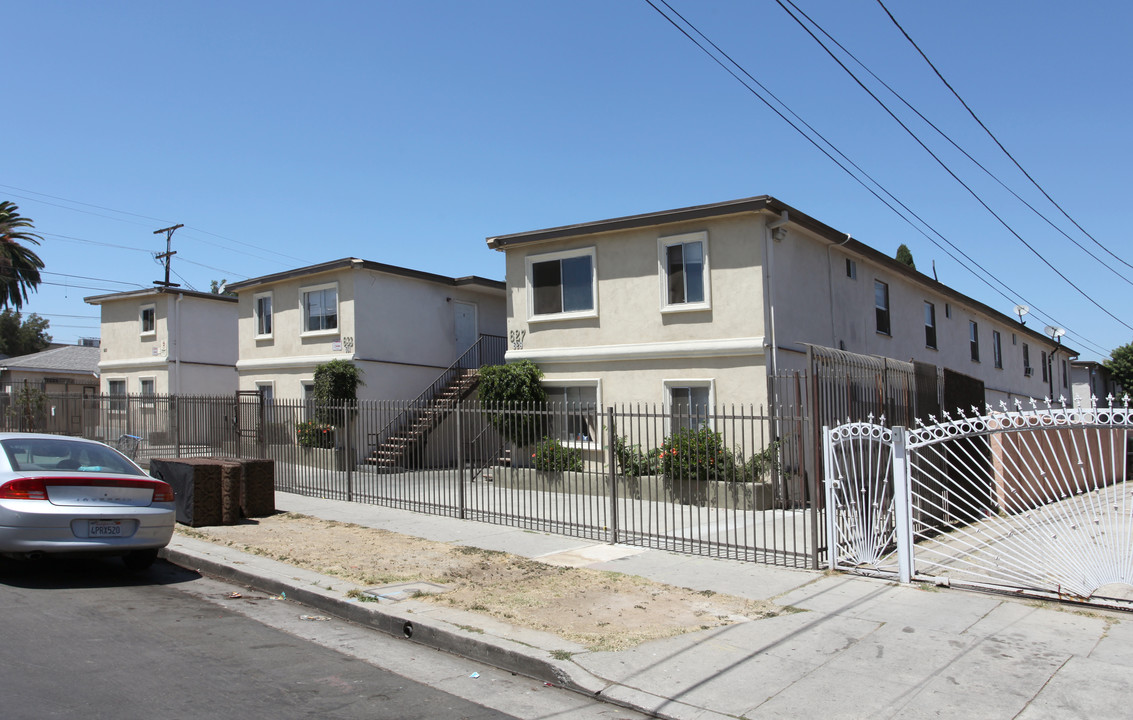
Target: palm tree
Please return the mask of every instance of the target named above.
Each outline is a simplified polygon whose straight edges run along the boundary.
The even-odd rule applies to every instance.
[[[16,205],[8,201],[1,201],[0,206],[0,307],[13,307],[19,310],[27,299],[29,288],[34,291],[40,282],[40,269],[45,266],[36,253],[21,243],[39,244],[43,237],[22,228],[34,228],[33,222],[29,219],[21,216]]]

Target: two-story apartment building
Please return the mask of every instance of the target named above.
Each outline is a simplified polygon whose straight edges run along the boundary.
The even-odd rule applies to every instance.
[[[415,398],[477,341],[479,335],[503,335],[505,328],[505,295],[503,282],[474,276],[455,278],[354,258],[346,258],[232,283],[227,287],[239,296],[238,348],[239,390],[260,390],[270,397],[309,397],[317,365],[336,359],[351,361],[362,370],[363,385],[359,390],[359,399],[405,400]]]
[[[140,394],[225,395],[236,391],[236,344],[237,298],[170,287],[155,287],[142,290],[87,297],[85,302],[101,307],[101,351],[98,365],[103,393],[114,395]]]
[[[1034,329],[911,268],[767,195],[759,197],[487,238],[488,247],[506,253],[509,360],[529,359],[540,366],[553,399],[611,404],[644,402],[686,407],[706,407],[728,403],[768,407],[768,374],[806,367],[805,343],[897,359],[928,362],[982,380],[989,403],[1017,397],[1069,396],[1068,362],[1075,353]]]

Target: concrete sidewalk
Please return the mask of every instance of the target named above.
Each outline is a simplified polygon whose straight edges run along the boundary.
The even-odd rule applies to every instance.
[[[886,718],[891,717],[1048,718],[1124,718],[1133,714],[1129,679],[1133,671],[1133,616],[961,591],[898,585],[879,580],[788,569],[621,546],[372,506],[277,493],[278,509],[440,541],[500,551],[551,562],[631,574],[682,587],[772,601],[801,611],[651,642],[623,652],[594,652],[552,635],[507,625],[488,617],[415,601],[360,603],[346,596],[354,585],[271,560],[189,538],[176,537],[163,555],[176,564],[246,584],[377,629],[665,718]]]

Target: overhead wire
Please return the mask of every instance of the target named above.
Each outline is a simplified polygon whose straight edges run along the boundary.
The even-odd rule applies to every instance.
[[[1018,161],[1014,156],[976,114],[968,104],[959,94],[927,56],[881,0],[877,0],[879,5],[893,23],[925,61],[945,86],[960,103],[973,119],[985,132],[1035,188],[1077,228],[1087,237],[1113,258],[1133,270],[1133,265],[1117,255],[1082,227],[1043,187]]]
[[[1008,301],[1014,303],[1021,299],[1031,305],[1036,314],[1044,316],[1057,324],[1061,324],[993,275],[913,211],[851,160],[819,132],[792,110],[694,25],[664,0],[659,1],[761,90],[782,106],[784,110],[798,120],[798,125],[766,98],[748,84],[733,70],[651,0],[644,1],[696,46],[799,134],[877,199],[981,282]],[[897,209],[894,204],[898,205],[968,261],[963,263],[951,252],[930,236],[907,216]],[[829,150],[800,128],[799,123],[830,147]],[[876,186],[876,190],[848,168],[847,163]],[[1014,295],[1010,297],[994,285],[995,281]],[[989,277],[986,277],[972,269],[973,265]],[[1096,345],[1085,338],[1079,338],[1089,345]],[[832,153],[839,155],[846,163],[841,162]],[[880,195],[879,191],[892,200],[888,200]]]
[[[778,5],[793,18],[868,95],[877,102],[888,115],[950,176],[963,188],[1003,227],[1047,267],[1085,299],[1112,319],[1133,332],[1133,326],[1123,320],[1101,304],[1068,277],[1030,243],[998,213],[944,161],[902,120],[837,57],[781,0],[775,0]]]

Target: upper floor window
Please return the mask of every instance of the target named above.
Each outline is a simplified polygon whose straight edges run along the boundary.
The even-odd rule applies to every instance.
[[[969,321],[970,354],[972,361],[980,361],[978,330],[978,323],[974,321]]]
[[[936,317],[934,304],[926,301],[924,305],[925,343],[927,348],[937,349]]]
[[[1049,376],[1050,370],[1047,352],[1043,351],[1041,354],[1042,378],[1042,382],[1049,382]]]
[[[140,335],[152,335],[156,334],[156,307],[152,304],[141,306],[139,315],[140,325]]]
[[[661,269],[663,309],[674,310],[704,309],[709,307],[707,250],[707,233],[700,233],[659,238],[659,260]]]
[[[303,324],[302,331],[306,333],[328,332],[338,329],[337,285],[332,284],[328,285],[303,289],[300,294],[303,313]]]
[[[1002,357],[1002,350],[1001,335],[999,331],[993,331],[992,337],[993,339],[993,357],[994,367],[1001,370],[1003,366]]]
[[[850,258],[845,258],[846,268],[846,276],[851,279],[856,279],[857,273],[856,262]]]
[[[255,323],[255,335],[258,337],[270,337],[273,331],[272,302],[272,292],[254,295],[254,306],[253,311]]]
[[[1033,373],[1033,367],[1031,366],[1030,359],[1029,346],[1027,343],[1023,343],[1022,348],[1023,359],[1024,377],[1030,377]]]
[[[875,300],[876,322],[876,332],[889,335],[891,330],[890,321],[889,296],[889,289],[887,284],[883,282],[875,280]]]
[[[529,312],[529,317],[568,315],[593,316],[596,306],[594,248],[547,254],[527,258],[527,272]]]
[[[1062,361],[1062,382],[1063,388],[1068,388],[1068,378],[1069,374],[1067,362],[1064,358]]]

